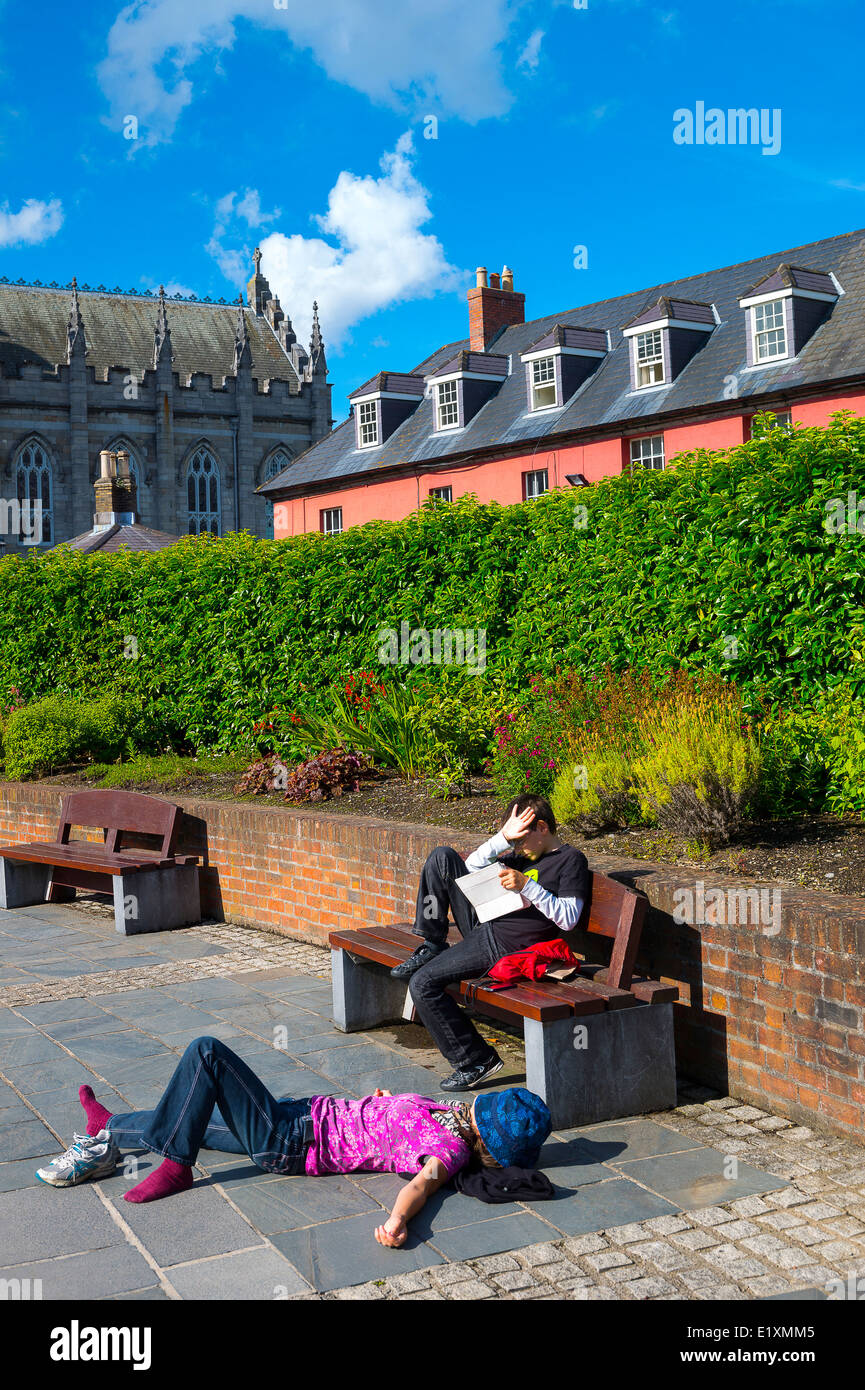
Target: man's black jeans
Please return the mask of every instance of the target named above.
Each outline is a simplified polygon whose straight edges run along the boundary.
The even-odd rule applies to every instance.
[[[462,941],[446,949],[419,969],[410,979],[410,993],[420,1019],[447,1060],[456,1068],[465,1069],[479,1065],[489,1059],[491,1050],[459,1005],[446,991],[447,986],[458,981],[481,977],[506,953],[497,943],[490,923],[480,924],[473,907],[453,881],[467,872],[464,861],[454,849],[443,846],[435,849],[426,860],[421,876],[413,932],[432,944],[443,945],[447,942],[449,908],[462,937]]]

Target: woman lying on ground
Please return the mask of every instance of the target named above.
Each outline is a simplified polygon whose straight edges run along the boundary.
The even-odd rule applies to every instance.
[[[87,1136],[76,1135],[69,1151],[36,1174],[53,1186],[69,1186],[113,1173],[120,1148],[145,1148],[163,1156],[163,1163],[123,1196],[135,1204],[155,1200],[192,1187],[194,1166],[201,1146],[248,1155],[262,1170],[279,1175],[346,1173],[357,1171],[394,1172],[412,1177],[396,1199],[390,1218],[374,1232],[380,1244],[398,1248],[407,1240],[407,1223],[438,1188],[475,1157],[488,1166],[534,1168],[551,1127],[549,1111],[540,1097],[520,1087],[478,1095],[472,1104],[435,1101],[411,1094],[393,1096],[385,1090],[359,1100],[320,1095],[302,1099],[275,1099],[246,1063],[217,1037],[203,1036],[189,1044],[155,1110],[111,1115],[86,1085],[78,1093],[87,1116]]]

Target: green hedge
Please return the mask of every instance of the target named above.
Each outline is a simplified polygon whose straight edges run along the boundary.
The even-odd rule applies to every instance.
[[[673,468],[605,479],[589,489],[555,492],[523,505],[504,507],[468,499],[451,506],[427,508],[399,523],[374,522],[328,539],[315,534],[273,543],[242,534],[219,541],[189,538],[156,555],[87,556],[62,549],[0,562],[0,696],[16,684],[28,701],[55,690],[85,696],[116,688],[135,696],[149,713],[149,746],[232,747],[269,709],[285,709],[360,669],[378,669],[378,630],[406,621],[414,627],[486,629],[487,677],[466,675],[467,682],[499,678],[516,689],[533,673],[568,665],[586,673],[612,666],[708,668],[783,700],[812,694],[846,679],[865,692],[865,537],[830,533],[824,524],[830,499],[865,494],[865,419],[837,415],[827,429],[773,430],[734,450],[681,456]],[[410,678],[439,679],[441,669],[416,667]]]

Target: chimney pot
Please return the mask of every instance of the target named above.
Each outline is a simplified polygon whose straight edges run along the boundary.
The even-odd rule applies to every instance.
[[[112,463],[113,461],[111,452],[107,450],[102,450],[99,455],[100,463],[100,478],[110,478],[112,475]]]
[[[501,274],[492,273],[487,284],[487,271],[485,267],[477,267],[477,285],[468,290],[467,296],[469,309],[469,339],[471,350],[478,352],[485,352],[505,327],[525,323],[525,294],[513,290],[513,272],[505,265]]]
[[[129,463],[130,457],[128,451],[121,450],[116,453],[117,468],[116,472],[118,479],[129,479],[130,475],[130,470]]]

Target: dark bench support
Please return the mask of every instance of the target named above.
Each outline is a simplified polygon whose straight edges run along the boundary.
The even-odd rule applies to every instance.
[[[51,873],[50,866],[27,862],[19,862],[3,858],[0,862],[0,909],[13,909],[47,901]]]
[[[408,988],[407,983],[391,979],[387,969],[374,966],[345,950],[332,949],[333,1014],[335,1027],[344,1033],[363,1030],[401,1018],[407,1002]]]
[[[201,917],[199,874],[197,865],[181,865],[150,872],[141,872],[115,876],[113,882],[115,927],[118,932],[128,935],[172,929],[200,923]]]
[[[630,1008],[546,1022],[524,1018],[527,1088],[543,1098],[551,1111],[555,1128],[568,1128],[672,1108],[676,1105],[676,1081],[672,1004],[640,1004]]]

